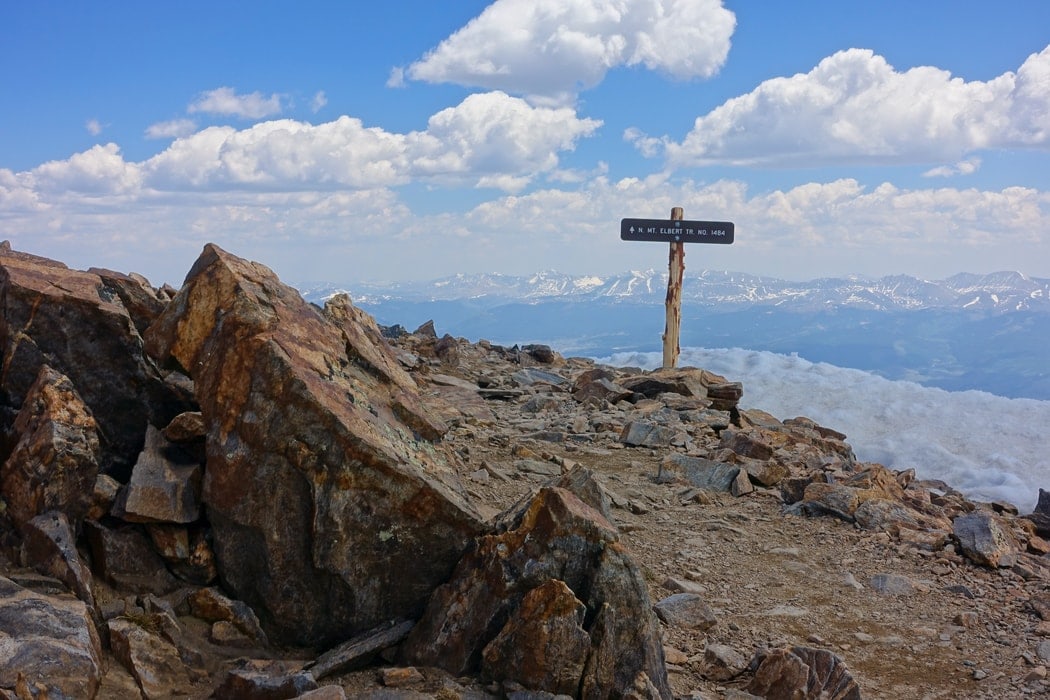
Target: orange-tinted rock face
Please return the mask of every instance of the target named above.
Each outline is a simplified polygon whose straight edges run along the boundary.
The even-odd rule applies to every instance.
[[[394,617],[419,614],[431,591],[447,576],[472,537],[481,531],[480,518],[462,496],[440,449],[428,441],[444,433],[443,424],[429,416],[415,392],[414,382],[400,369],[378,334],[344,305],[326,315],[283,284],[268,269],[208,245],[188,277],[185,285],[147,334],[147,347],[160,364],[174,360],[192,376],[207,431],[207,454],[203,498],[211,523],[220,578],[237,596],[253,605],[275,639],[312,645],[334,641]]]

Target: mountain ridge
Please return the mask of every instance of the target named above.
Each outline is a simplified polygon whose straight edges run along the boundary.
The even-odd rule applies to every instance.
[[[1017,311],[1050,312],[1050,278],[1031,277],[1017,271],[1002,271],[984,274],[961,272],[941,280],[927,280],[901,274],[873,278],[856,275],[819,278],[800,282],[739,272],[707,270],[684,275],[682,301],[691,305],[716,306],[725,311],[760,306],[802,311],[835,308],[851,308],[877,311],[935,309],[952,309],[998,313]],[[645,304],[663,301],[666,291],[666,272],[651,269],[606,275],[572,275],[550,270],[519,276],[496,273],[458,274],[425,281],[382,284],[316,282],[297,285],[306,299],[317,302],[343,291],[358,304],[376,304],[393,300],[422,302],[471,300],[483,306],[497,306],[512,301],[534,303],[557,301],[602,301],[627,304]]]

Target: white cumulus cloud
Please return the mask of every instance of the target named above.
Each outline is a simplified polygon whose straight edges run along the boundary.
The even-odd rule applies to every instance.
[[[173,120],[160,122],[150,125],[145,132],[146,137],[150,139],[166,139],[184,137],[194,132],[197,127],[196,123],[190,119],[177,119]]]
[[[190,113],[204,113],[231,116],[247,119],[259,119],[279,114],[282,110],[282,100],[280,95],[274,94],[267,97],[257,91],[249,94],[238,94],[232,87],[222,87],[202,93],[186,110]]]
[[[938,166],[922,173],[923,177],[949,177],[957,175],[967,175],[975,173],[980,167],[981,163],[981,159],[977,157],[972,157],[951,165]]]
[[[399,185],[415,180],[520,190],[539,174],[557,171],[560,152],[573,149],[578,140],[595,132],[602,122],[579,118],[572,108],[537,107],[500,92],[468,95],[460,104],[431,115],[425,130],[399,134],[364,125],[360,120],[346,116],[318,125],[287,119],[263,121],[241,130],[228,126],[214,126],[175,139],[166,150],[143,162],[126,162],[115,143],[96,147],[61,161],[51,161],[25,173],[12,174],[24,187],[85,193],[128,193],[140,187],[156,192],[248,189],[297,192],[371,188]],[[179,121],[152,126],[148,134],[159,137],[188,127]]]
[[[866,49],[847,49],[824,59],[811,72],[767,80],[750,93],[732,99],[696,120],[693,128],[680,143],[666,137],[658,141],[634,129],[626,135],[648,156],[662,150],[671,166],[719,164],[774,166],[813,166],[849,163],[958,163],[968,154],[985,148],[1050,148],[1050,46],[1030,56],[1016,72],[1008,72],[988,81],[966,81],[936,67],[922,66],[899,72],[882,57]]]
[[[394,68],[387,85],[399,86],[405,78],[430,82],[446,82],[523,94],[551,103],[571,100],[578,92],[597,85],[612,67],[640,65],[682,79],[711,77],[724,65],[736,22],[735,15],[723,6],[721,0],[497,0],[470,22],[406,69]]]

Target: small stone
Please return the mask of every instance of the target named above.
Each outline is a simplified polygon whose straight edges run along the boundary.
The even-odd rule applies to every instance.
[[[975,669],[972,673],[972,678],[978,681],[986,679],[988,677],[988,673],[982,669]]]
[[[1044,640],[1037,645],[1036,652],[1037,657],[1042,661],[1050,661],[1050,640]]]
[[[711,607],[705,602],[701,596],[693,593],[677,593],[660,601],[654,606],[654,610],[659,618],[667,624],[676,627],[691,629],[707,630],[714,626],[717,620]]]
[[[422,674],[416,667],[405,667],[403,668],[389,668],[383,669],[381,676],[383,685],[387,687],[402,687],[421,683],[424,679]]]
[[[916,592],[917,588],[916,583],[907,577],[895,574],[880,573],[871,578],[870,584],[875,591],[889,595],[910,595]]]
[[[676,648],[664,645],[663,649],[666,663],[681,666],[688,662],[689,656],[684,652]]]
[[[712,680],[723,681],[731,679],[739,675],[747,667],[747,659],[738,651],[730,646],[711,643],[708,643],[704,654],[705,671],[704,676]]]

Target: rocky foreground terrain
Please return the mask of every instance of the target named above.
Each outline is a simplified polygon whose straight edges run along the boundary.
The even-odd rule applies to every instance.
[[[646,371],[601,366],[536,345],[505,347],[442,336],[430,324],[413,331],[380,328],[344,296],[313,307],[265,268],[208,245],[180,289],[155,289],[142,277],[101,270],[77,271],[0,245],[0,697],[15,698],[702,698],[1015,698],[1050,693],[1050,495],[1042,494],[1035,513],[1020,516],[1009,504],[972,502],[946,484],[856,461],[845,435],[806,419],[737,409],[747,377],[723,378],[698,368]]]

